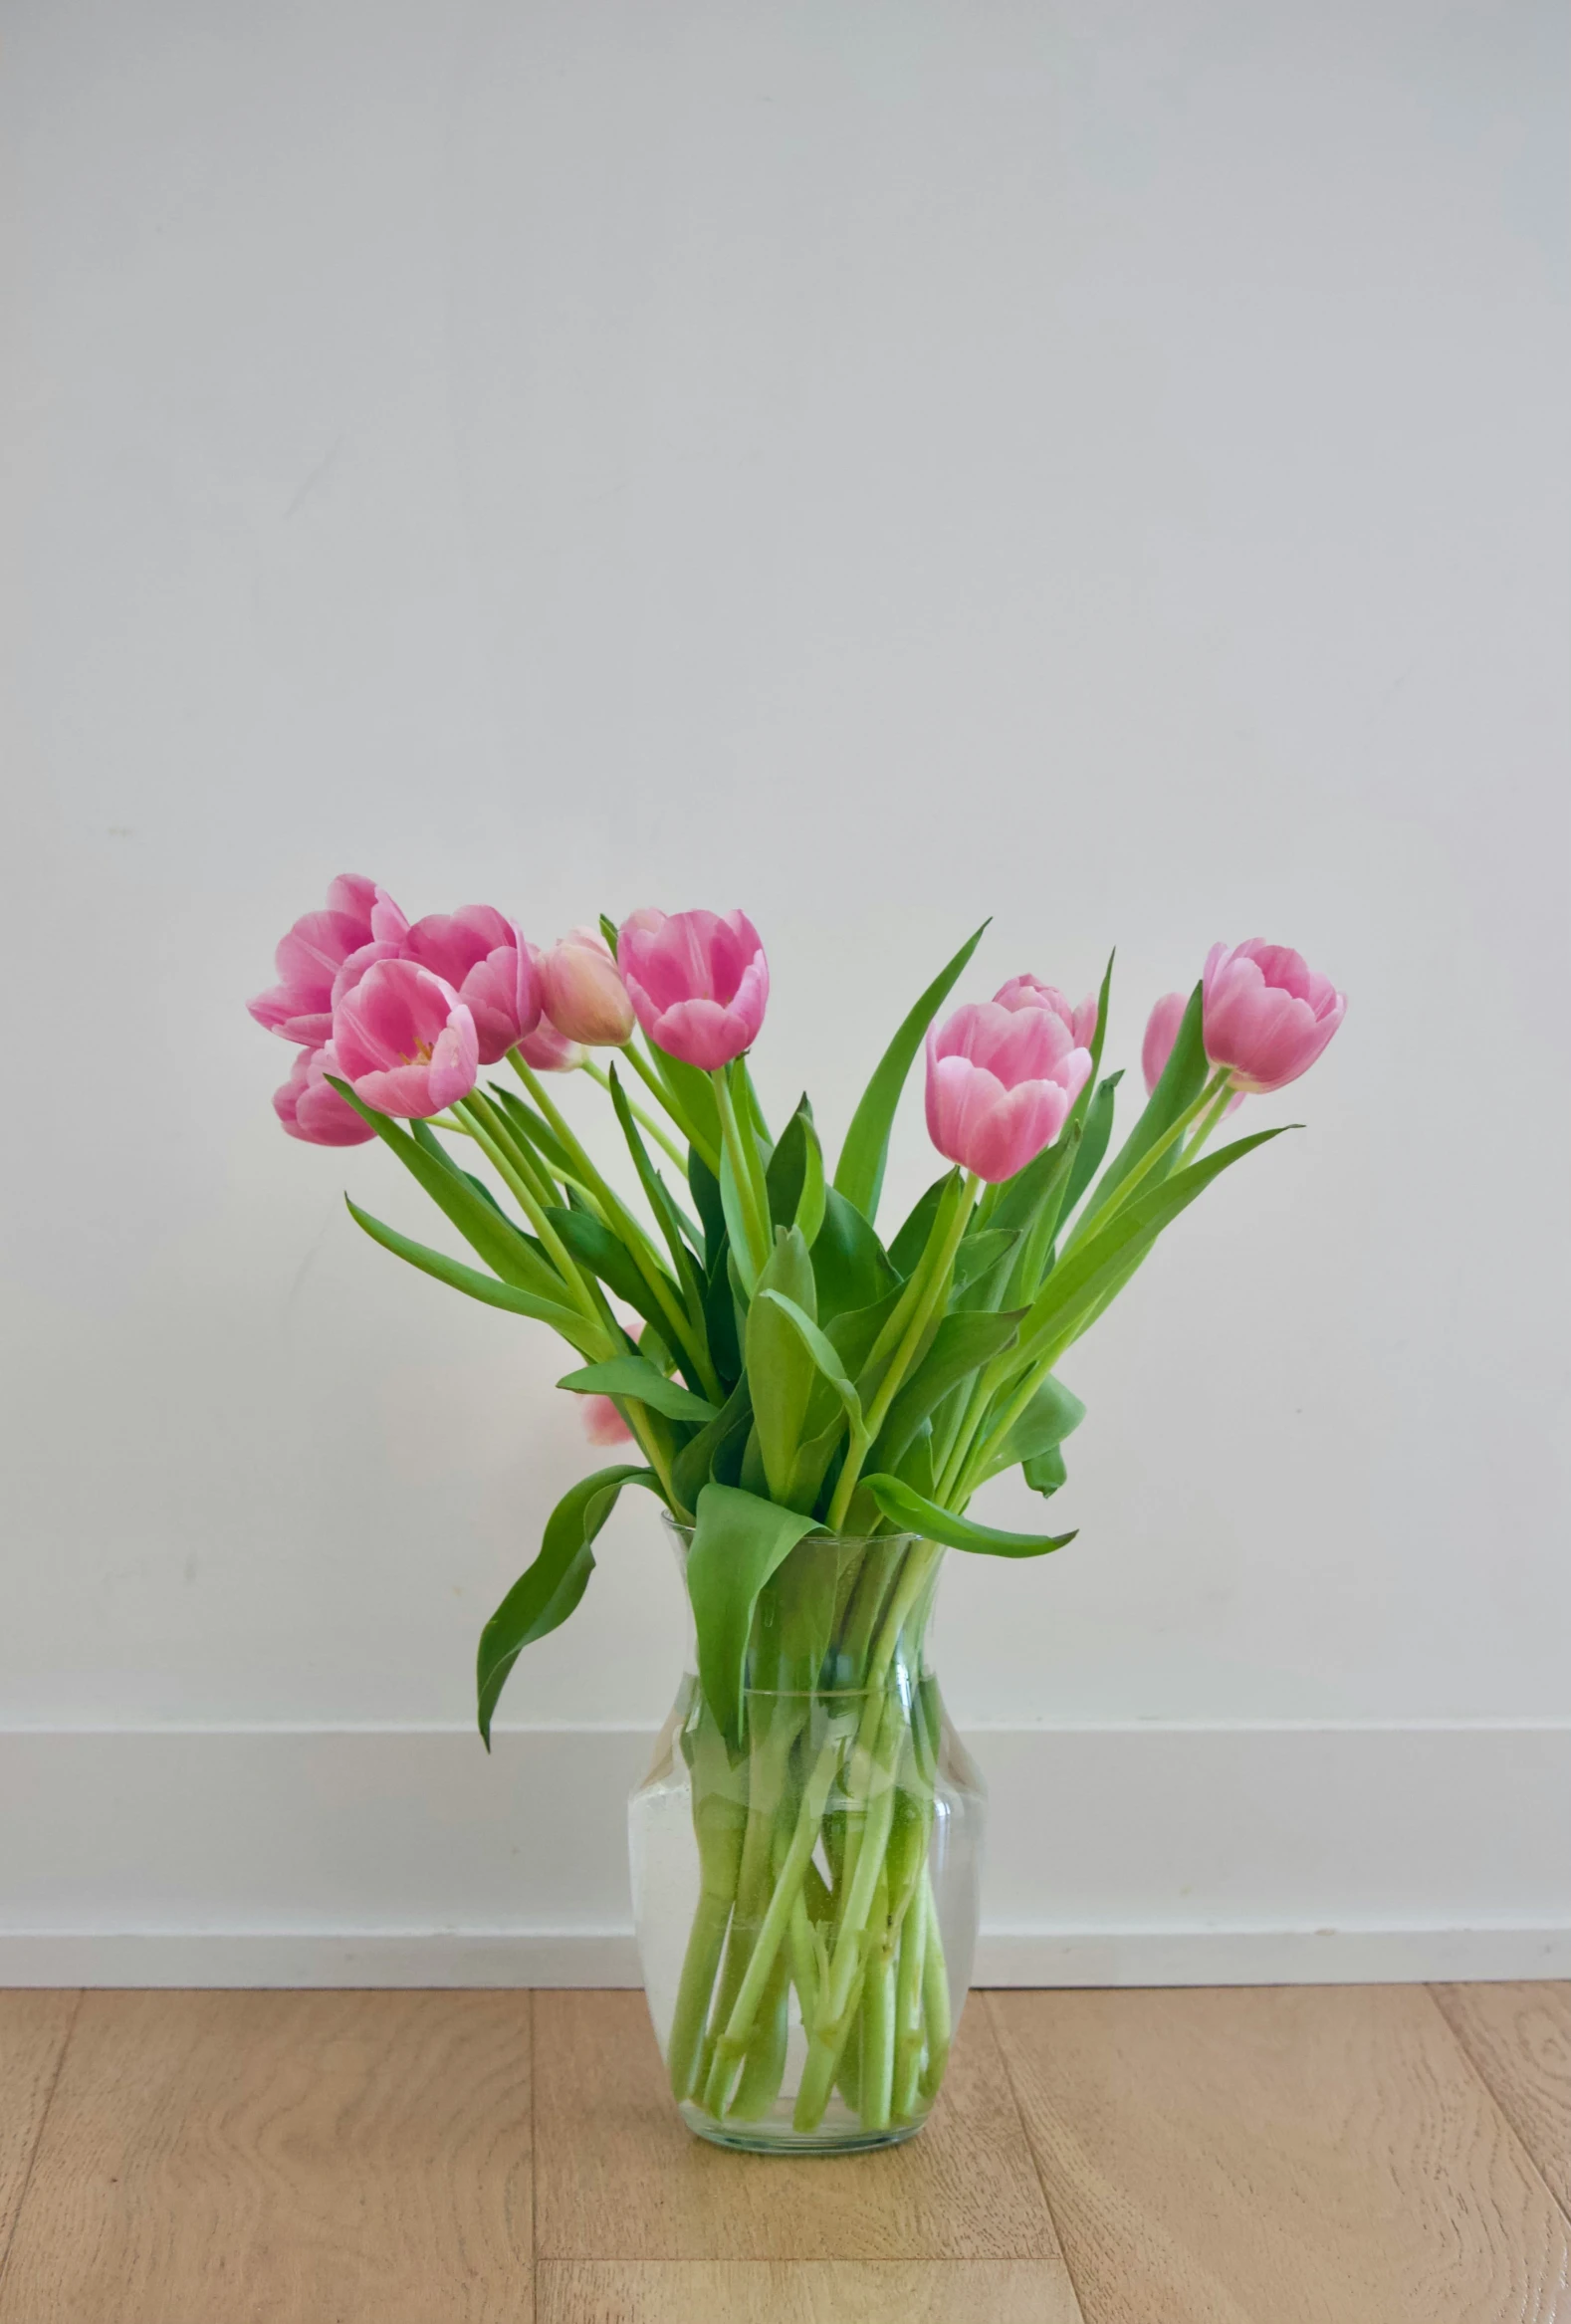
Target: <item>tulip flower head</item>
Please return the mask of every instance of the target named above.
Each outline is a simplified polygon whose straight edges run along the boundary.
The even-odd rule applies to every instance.
[[[249,1013],[266,1029],[314,1049],[322,1046],[331,1035],[335,982],[346,960],[374,942],[395,950],[407,931],[407,921],[397,906],[376,883],[357,875],[339,875],[329,888],[326,908],[298,919],[276,948],[275,963],[280,983],[248,1002]]]
[[[453,986],[475,1021],[480,1062],[493,1065],[538,1027],[542,1008],[542,982],[535,952],[515,924],[491,906],[464,906],[451,915],[430,915],[413,924],[404,942],[403,953]]]
[[[927,1041],[927,1125],[937,1151],[992,1184],[1010,1178],[1058,1135],[1090,1071],[1091,1059],[1055,1010],[1036,1006],[1010,1007],[996,1002],[963,1006]]]
[[[1286,1085],[1307,1070],[1327,1046],[1345,1014],[1345,997],[1290,948],[1252,939],[1231,949],[1220,942],[1209,953],[1203,975],[1205,1047],[1213,1064],[1231,1066],[1235,1089],[1264,1094]]]
[[[622,1046],[633,1031],[633,1009],[616,962],[598,929],[581,925],[541,958],[540,965],[545,1011],[555,1029],[569,1041],[591,1046]]]
[[[667,1053],[704,1071],[717,1070],[750,1048],[762,1026],[769,998],[769,970],[762,943],[751,921],[739,909],[723,917],[701,909],[670,915],[648,908],[633,913],[618,932],[618,960],[638,1022],[650,1042]]]
[[[602,1448],[633,1441],[633,1435],[611,1397],[603,1395],[589,1395],[582,1399],[584,1433],[589,1443]]]
[[[1034,1007],[1047,1009],[1058,1016],[1072,1036],[1074,1046],[1088,1049],[1095,1034],[1098,1014],[1098,999],[1095,993],[1088,995],[1076,1008],[1059,989],[1042,983],[1031,974],[1022,974],[1007,982],[994,997],[996,1004],[1010,1010]]]
[[[329,1081],[326,1074],[338,1071],[332,1046],[316,1050],[299,1049],[288,1081],[273,1094],[274,1110],[287,1133],[303,1141],[337,1147],[365,1143],[377,1134]]]
[[[449,982],[410,959],[384,959],[374,962],[334,1011],[333,1046],[338,1071],[367,1107],[398,1118],[427,1118],[467,1095],[476,1083],[480,1046],[473,1015]]]

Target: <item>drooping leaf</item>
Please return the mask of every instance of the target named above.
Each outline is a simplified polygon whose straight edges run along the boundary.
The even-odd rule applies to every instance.
[[[987,1476],[999,1474],[1017,1464],[1024,1466],[1053,1451],[1082,1422],[1085,1408],[1081,1400],[1050,1374],[1040,1385],[988,1466]]]
[[[593,1328],[580,1313],[454,1260],[404,1236],[360,1209],[345,1195],[345,1203],[353,1219],[374,1242],[436,1279],[484,1303],[551,1324],[575,1347],[582,1347],[586,1335],[592,1340]]]
[[[583,1595],[593,1565],[592,1544],[626,1484],[637,1484],[659,1495],[659,1482],[652,1471],[636,1466],[615,1466],[579,1481],[561,1499],[546,1526],[540,1550],[530,1567],[504,1598],[482,1631],[477,1662],[478,1723],[489,1750],[492,1716],[503,1687],[523,1647],[547,1635],[568,1617]]]
[[[855,1110],[834,1175],[833,1187],[871,1223],[876,1217],[893,1119],[907,1075],[931,1022],[972,957],[988,924],[984,922],[927,988],[899,1028],[874,1072]]]
[[[782,1304],[764,1299],[766,1289],[776,1288],[810,1317],[814,1302],[812,1264],[799,1230],[778,1230],[775,1247],[760,1274],[747,1317],[745,1359],[762,1459],[771,1496],[784,1504],[790,1500],[793,1469],[815,1383],[815,1362]]]
[[[1021,1464],[1023,1478],[1028,1487],[1045,1498],[1061,1488],[1067,1481],[1065,1463],[1060,1447],[1055,1446]]]
[[[966,1552],[1014,1557],[1037,1556],[1058,1549],[1075,1537],[1074,1531],[1058,1536],[1021,1534],[986,1526],[953,1511],[944,1510],[894,1477],[880,1474],[863,1480],[885,1517],[905,1530]]]
[[[468,1177],[444,1152],[433,1153],[387,1117],[363,1105],[347,1082],[329,1074],[330,1082],[374,1130],[488,1266],[505,1280],[539,1295],[548,1295],[541,1281],[541,1265],[523,1235],[513,1227],[493,1201],[481,1197]],[[551,1270],[559,1297],[563,1287]]]
[[[597,1394],[635,1400],[671,1419],[705,1425],[718,1417],[716,1406],[660,1372],[642,1355],[627,1354],[591,1364],[561,1378],[556,1385],[576,1394]]]
[[[1088,1197],[1081,1228],[1098,1213],[1125,1178],[1197,1098],[1206,1082],[1208,1066],[1203,1035],[1203,986],[1198,983],[1191,995],[1164,1071],[1132,1131]],[[1176,1147],[1152,1168],[1154,1176],[1166,1177],[1177,1163]]]
[[[698,1495],[694,1535],[687,1563],[687,1582],[697,1635],[700,1680],[709,1706],[733,1750],[740,1747],[743,1728],[743,1701],[748,1645],[760,1592],[787,1554],[806,1533],[821,1529],[813,1518],[741,1490],[711,1482]]]
[[[871,1306],[900,1281],[876,1235],[860,1212],[835,1188],[826,1189],[824,1216],[810,1254],[816,1285],[818,1322],[825,1326],[841,1313]]]

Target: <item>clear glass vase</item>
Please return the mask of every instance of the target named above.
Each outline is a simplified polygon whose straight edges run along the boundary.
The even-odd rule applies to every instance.
[[[646,1994],[677,2106],[694,2132],[721,2145],[769,2152],[849,2151],[899,2142],[919,2130],[940,2088],[970,1976],[978,1922],[985,1798],[982,1778],[948,1721],[924,1647],[943,1549],[914,1535],[851,1539],[816,1533],[795,1545],[762,1591],[746,1657],[741,1747],[727,1743],[690,1661],[646,1777],[628,1803],[632,1890]],[[689,1536],[667,1521],[684,1562]]]

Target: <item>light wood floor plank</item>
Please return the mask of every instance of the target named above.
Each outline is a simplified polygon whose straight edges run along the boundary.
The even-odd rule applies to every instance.
[[[0,2290],[1,2324],[524,2324],[532,2316],[529,1996],[486,1992],[95,1992],[85,1996],[56,2088]]]
[[[1042,2260],[998,2261],[643,2262],[541,2261],[537,2281],[537,2324],[1082,2324],[1061,2266]]]
[[[1423,1988],[1386,1987],[1005,1993],[989,1997],[1088,2324],[1571,2324],[1566,2223]]]
[[[1432,1989],[1443,2012],[1567,2214],[1571,2217],[1571,1981],[1441,1985]]]
[[[80,1997],[76,1991],[23,1990],[0,1990],[0,2265],[8,2248],[42,2125]]]
[[[903,2147],[851,2158],[770,2159],[726,2153],[692,2138],[673,2109],[641,1993],[562,1991],[536,1994],[537,2241],[542,2257],[600,2259],[1032,2258],[1061,2264],[1053,2230],[986,2011],[974,2003],[966,2012],[944,2093],[924,2133]]]

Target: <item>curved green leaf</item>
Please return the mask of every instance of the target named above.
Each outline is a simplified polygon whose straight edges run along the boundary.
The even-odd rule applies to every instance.
[[[900,1281],[875,1232],[858,1209],[833,1187],[826,1190],[824,1215],[810,1253],[816,1287],[817,1319],[825,1326],[841,1313],[872,1306]]]
[[[663,1333],[671,1329],[658,1300],[621,1240],[588,1211],[580,1208],[555,1207],[547,1213],[562,1242],[607,1287]],[[679,1296],[673,1283],[673,1296]]]
[[[985,921],[929,986],[903,1022],[876,1068],[855,1111],[834,1174],[833,1187],[871,1223],[875,1220],[894,1115],[910,1068],[931,1022],[972,957],[989,923]]]
[[[775,1247],[758,1278],[756,1291],[747,1313],[745,1359],[762,1459],[771,1497],[785,1504],[790,1500],[793,1469],[815,1382],[814,1361],[785,1312],[793,1304],[809,1312],[815,1299],[811,1262],[799,1230],[778,1230]],[[763,1292],[771,1286],[786,1293],[785,1304],[764,1301]]]
[[[939,1323],[927,1353],[902,1386],[890,1406],[879,1435],[875,1458],[892,1470],[898,1468],[906,1448],[949,1391],[1013,1342],[1024,1311],[1005,1314],[965,1310],[946,1315]]]
[[[430,1277],[482,1302],[548,1323],[580,1350],[593,1329],[581,1314],[452,1259],[398,1233],[359,1208],[346,1194],[345,1203],[352,1218],[373,1241]]]
[[[1203,985],[1198,983],[1191,995],[1164,1071],[1128,1138],[1091,1192],[1079,1231],[1102,1207],[1123,1180],[1196,1099],[1206,1082],[1208,1066],[1203,1035]],[[1177,1147],[1154,1166],[1154,1174],[1166,1177],[1176,1165]]]
[[[1037,1556],[1058,1549],[1075,1537],[1074,1531],[1060,1536],[1023,1535],[986,1526],[936,1505],[892,1476],[876,1475],[863,1480],[885,1516],[905,1530],[967,1552],[1013,1557]]]
[[[1083,1402],[1051,1374],[1042,1382],[988,1467],[987,1476],[997,1475],[1017,1464],[1027,1468],[1048,1453],[1053,1452],[1084,1418]]]
[[[492,1716],[503,1687],[522,1649],[557,1628],[570,1615],[582,1596],[594,1563],[591,1545],[609,1515],[624,1485],[635,1483],[659,1495],[660,1487],[653,1471],[635,1466],[615,1466],[579,1481],[562,1497],[546,1525],[540,1550],[530,1567],[504,1598],[482,1630],[477,1661],[478,1724],[489,1750]]]
[[[557,1386],[577,1394],[598,1394],[635,1400],[671,1419],[705,1425],[719,1417],[716,1406],[656,1369],[645,1356],[627,1354],[589,1365],[559,1380]]]
[[[478,1193],[474,1182],[440,1149],[434,1153],[387,1117],[362,1104],[348,1083],[332,1074],[328,1080],[374,1130],[487,1265],[506,1281],[544,1297],[551,1295],[540,1280],[544,1262],[538,1259],[523,1234],[515,1229],[495,1201]],[[563,1287],[553,1270],[548,1270],[559,1293]]]
[[[813,1518],[736,1488],[710,1482],[698,1496],[695,1530],[685,1572],[697,1633],[699,1672],[704,1694],[722,1732],[733,1748],[741,1747],[747,1650],[760,1591],[790,1550],[808,1532],[821,1529]]]

